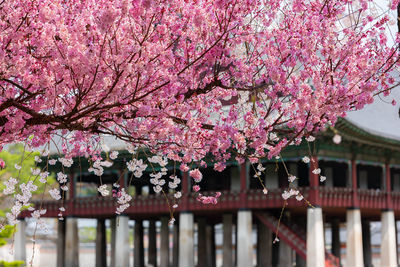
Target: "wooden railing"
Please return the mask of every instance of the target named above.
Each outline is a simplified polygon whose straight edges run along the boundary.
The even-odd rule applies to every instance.
[[[192,193],[183,197],[177,201],[178,205],[177,212],[188,210],[192,211],[227,212],[236,210],[241,208],[258,209],[280,208],[284,205],[284,201],[281,195],[283,190],[281,189],[271,189],[266,195],[260,190],[250,189],[242,192],[238,191],[223,191],[216,205],[209,204],[205,205],[196,200],[196,194]],[[64,206],[66,209],[64,216],[93,217],[109,217],[115,215],[117,204],[115,199],[111,197],[83,197],[65,201],[45,201],[36,204],[47,210],[46,217],[56,217],[59,212],[59,208]],[[124,213],[134,216],[141,215],[141,216],[166,214],[170,212],[166,200],[163,195],[150,195],[134,196],[131,205]],[[342,188],[318,187],[319,203],[312,203],[323,207],[338,208],[347,208],[352,207],[354,194],[351,188]],[[388,195],[385,191],[358,189],[357,194],[359,201],[360,208],[369,209],[383,209],[387,208],[387,200]],[[393,208],[400,211],[400,192],[392,192],[390,196]],[[306,201],[298,201],[293,197],[287,201],[288,207],[307,207]],[[306,187],[300,189],[301,194],[307,199],[310,189]],[[202,192],[203,195],[211,195],[216,194],[213,192]],[[167,195],[171,204],[174,200],[172,195]],[[29,216],[27,211],[21,216]]]
[[[321,206],[330,207],[350,207],[352,204],[352,190],[351,188],[339,187],[320,187],[319,190],[319,198],[321,202]]]
[[[386,200],[387,192],[381,190],[369,189],[358,189],[358,195],[360,203],[360,207],[362,208],[371,209],[383,209],[387,208],[386,205]]]

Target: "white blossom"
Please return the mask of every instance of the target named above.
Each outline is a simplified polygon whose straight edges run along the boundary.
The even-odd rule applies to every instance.
[[[315,169],[311,172],[314,174],[320,174],[321,173],[321,169],[319,168]]]
[[[4,187],[3,192],[5,195],[9,195],[14,193],[15,191],[15,186],[18,182],[16,178],[10,177],[9,180],[4,182],[5,188]]]
[[[169,188],[173,189],[177,188],[178,185],[177,184],[173,182],[169,182],[168,185]]]
[[[135,154],[136,152],[137,147],[136,149],[133,145],[129,144],[127,148],[128,152],[131,154]]]
[[[45,157],[49,155],[49,151],[50,150],[46,149],[42,152],[42,156]],[[41,162],[41,161],[40,160],[40,162]]]
[[[297,177],[293,175],[289,175],[288,177],[288,181],[291,183],[293,183],[297,178]]]
[[[128,204],[121,204],[123,205],[119,205],[116,210],[116,214],[118,214],[118,215],[125,211],[130,205]]]
[[[62,158],[58,158],[58,159],[64,167],[71,167],[73,163],[73,159]]]
[[[170,175],[170,179],[172,179],[174,183],[178,184],[182,181],[175,175],[171,176]]]
[[[262,164],[258,164],[257,169],[260,173],[261,172],[265,170],[265,166],[264,168]]]
[[[61,172],[58,172],[57,175],[57,179],[59,183],[66,183],[67,181],[67,175]]]
[[[320,178],[320,182],[324,182],[326,180],[326,176],[322,176],[321,174]]]
[[[309,142],[311,142],[315,141],[315,137],[310,135],[311,136],[309,136],[305,139]]]
[[[23,183],[19,185],[20,189],[22,194],[18,194],[15,196],[16,200],[17,200],[24,204],[24,205],[28,204],[29,201],[32,196],[32,192],[34,192],[36,191],[38,187],[32,183],[34,182],[32,181],[28,181],[27,183]]]
[[[117,151],[112,151],[109,156],[111,158],[109,159],[115,160],[118,156],[119,152]]]
[[[64,185],[60,187],[62,189],[60,190],[67,191],[68,191],[68,186],[66,185]]]
[[[55,165],[57,161],[57,159],[50,159],[49,161],[48,159],[48,164],[51,165]]]
[[[285,190],[282,194],[282,198],[285,200],[289,199],[291,196],[291,194],[287,191]]]
[[[168,163],[168,159],[166,157],[158,156],[160,155],[155,155],[155,156],[148,158],[149,162],[158,164],[162,167],[165,167]]]
[[[163,188],[159,185],[155,185],[157,186],[153,186],[153,189],[155,193],[160,193],[162,189]]]
[[[305,163],[309,163],[310,162],[310,158],[306,156],[305,155],[302,159],[303,162]]]
[[[255,173],[253,177],[256,178],[260,177],[261,176],[261,172],[259,171]]]
[[[14,165],[15,169],[20,170],[21,168],[22,167],[17,164]]]
[[[42,183],[46,183],[47,182],[47,178],[49,174],[49,172],[45,171],[46,172],[42,172],[40,173],[40,177],[39,181]]]
[[[289,192],[289,193],[291,196],[296,195],[300,194],[299,193],[299,191],[292,188],[291,188]]]
[[[144,172],[147,167],[147,164],[144,164],[142,159],[139,160],[135,159],[130,160],[132,161],[127,162],[127,167],[129,171],[133,172],[134,176],[138,178],[140,178],[143,174],[143,170]]]
[[[178,193],[177,191],[174,195],[174,197],[177,199],[181,198],[182,194],[179,190]]]
[[[339,134],[335,134],[333,138],[333,142],[336,144],[340,144],[342,140],[342,138]]]
[[[113,162],[109,161],[104,161],[100,162],[100,165],[106,167],[111,167],[113,164]]]
[[[9,212],[6,213],[6,217],[9,225],[14,225],[18,223],[18,222],[17,218],[21,211],[22,205],[23,204],[18,201],[16,201]]]
[[[117,202],[120,205],[117,207],[116,214],[120,214],[127,209],[130,205],[129,203],[132,199],[132,197],[128,194],[126,193],[124,188],[122,188],[120,192],[120,196],[118,197]]]
[[[94,174],[97,176],[102,176],[104,172],[104,169],[102,167],[93,169],[94,170]]]
[[[98,187],[98,191],[100,192],[102,196],[108,196],[110,192],[109,191],[107,188],[107,185],[105,184],[103,185],[102,185]]]
[[[296,200],[301,201],[303,198],[303,196],[299,194],[296,196]]]
[[[36,176],[40,174],[40,169],[38,168],[31,168],[31,171],[32,175]]]
[[[42,162],[41,158],[39,156],[35,156],[34,158],[35,162],[39,162],[38,163]]]
[[[52,198],[56,200],[62,199],[61,198],[61,197],[60,193],[58,189],[54,188],[54,189],[49,190],[49,193]]]

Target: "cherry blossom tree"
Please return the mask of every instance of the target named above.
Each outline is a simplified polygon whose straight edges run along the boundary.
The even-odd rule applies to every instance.
[[[26,0],[12,1],[2,0],[0,6],[0,145],[16,142],[25,142],[32,148],[47,146],[55,135],[64,137],[62,148],[64,167],[70,165],[69,160],[76,155],[91,158],[94,163],[91,170],[101,175],[105,162],[100,156],[102,135],[110,135],[126,142],[130,151],[143,147],[157,155],[152,161],[163,166],[165,160],[178,162],[183,171],[190,171],[188,165],[196,163],[191,172],[196,182],[203,177],[197,169],[206,155],[213,155],[216,170],[224,169],[226,161],[232,157],[241,163],[247,159],[256,164],[262,157],[275,158],[286,146],[299,144],[303,138],[311,138],[314,133],[332,125],[349,110],[358,109],[373,101],[373,95],[382,92],[386,93],[399,84],[399,80],[390,73],[398,67],[399,55],[398,36],[388,34],[388,28],[397,22],[390,19],[389,10],[396,10],[399,0],[388,2],[388,11],[379,13],[371,0],[212,0],[86,0],[82,1],[48,0]],[[141,174],[148,164],[133,160],[128,167],[130,171]],[[131,199],[123,190],[120,203],[124,208]],[[162,173],[152,177],[155,186],[162,184]],[[104,187],[98,189],[103,196],[109,194]],[[176,176],[171,183],[173,188],[178,182]],[[59,179],[65,182],[65,176],[59,175]]]

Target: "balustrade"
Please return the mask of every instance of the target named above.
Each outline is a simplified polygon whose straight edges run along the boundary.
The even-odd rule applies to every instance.
[[[224,212],[236,210],[244,206],[240,194],[244,192],[246,197],[245,207],[252,209],[281,208],[284,203],[282,196],[283,189],[269,189],[268,194],[264,194],[262,190],[258,189],[250,189],[243,191],[223,191],[216,205],[211,204],[205,205],[196,200],[197,193],[193,192],[179,200],[174,200],[173,195],[169,193],[167,196],[170,203],[176,201],[178,205],[186,199],[188,204],[187,209],[194,211],[201,211],[212,210]],[[85,217],[114,216],[117,205],[115,197],[99,197],[82,197],[71,200],[59,201],[47,201],[37,202],[37,205],[47,210],[46,217],[57,217],[60,207],[65,207],[64,216],[72,215]],[[167,214],[169,211],[165,197],[161,194],[144,195],[134,196],[131,202],[131,206],[126,210],[125,214]],[[345,208],[352,207],[353,189],[342,187],[318,187],[320,205],[323,207],[337,208]],[[380,190],[375,190],[357,189],[357,193],[359,200],[360,208],[379,209],[385,209],[387,204],[386,202],[387,192]],[[391,192],[393,207],[396,210],[400,210],[400,192]],[[287,201],[288,207],[305,207],[304,201],[298,201],[293,197]],[[309,187],[299,187],[300,192],[307,200],[309,195]],[[206,196],[215,194],[215,192],[200,192]],[[25,211],[21,217],[30,217],[29,212]],[[176,211],[180,212],[181,208],[179,205]],[[73,207],[72,211],[69,207]]]

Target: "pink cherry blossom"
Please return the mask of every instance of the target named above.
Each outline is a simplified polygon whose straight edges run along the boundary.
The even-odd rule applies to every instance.
[[[189,173],[189,174],[196,182],[200,182],[202,179],[203,178],[202,174],[199,169],[193,169],[195,170],[191,170]]]
[[[189,170],[194,166],[205,166],[205,159],[210,157],[215,170],[222,171],[233,157],[241,164],[248,160],[256,164],[262,158],[276,158],[288,145],[299,145],[304,137],[311,141],[317,132],[333,125],[350,110],[357,110],[372,102],[376,93],[388,94],[400,81],[390,73],[399,67],[398,40],[391,40],[386,27],[393,22],[385,10],[380,17],[370,7],[373,0],[291,1],[270,0],[204,1],[147,0],[143,1],[113,0],[109,1],[20,0],[2,2],[0,12],[0,148],[10,143],[23,141],[31,148],[43,148],[60,136],[60,158],[49,160],[49,166],[59,161],[62,168],[75,167],[72,158],[76,156],[87,158],[93,163],[89,170],[99,177],[118,155],[112,151],[107,159],[102,158],[102,139],[106,134],[124,142],[126,150],[133,155],[145,149],[156,155],[147,161],[134,157],[125,166],[138,178],[152,164],[158,164],[162,171],[152,174],[151,181],[156,191],[161,192],[168,161],[172,161],[197,182],[203,178],[199,169]],[[33,188],[29,185],[22,185],[24,192],[16,195],[14,208],[7,217],[14,222],[21,203],[28,204]],[[130,206],[129,193],[120,191],[117,213],[121,213]],[[218,197],[201,196],[200,201],[215,204]],[[62,184],[68,180],[63,171],[57,174],[57,178]],[[400,1],[396,0],[387,8],[396,9]],[[347,11],[354,10],[355,17]],[[176,199],[182,195],[175,192]],[[336,135],[335,142],[341,142]]]

